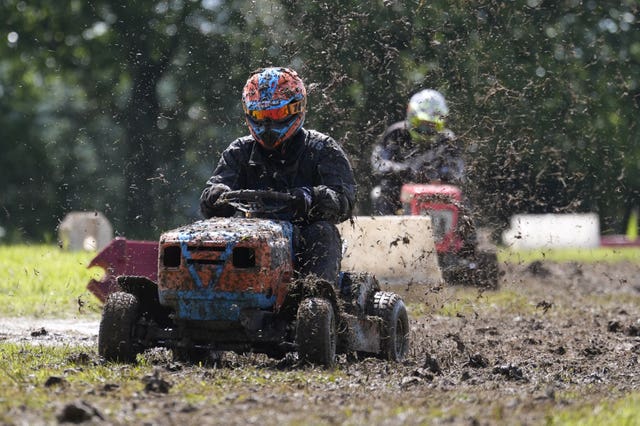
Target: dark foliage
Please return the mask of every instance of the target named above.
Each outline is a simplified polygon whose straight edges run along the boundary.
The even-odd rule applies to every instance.
[[[469,192],[481,224],[503,227],[512,213],[594,211],[600,214],[604,231],[620,230],[629,209],[640,202],[638,127],[640,52],[639,7],[636,1],[519,0],[515,1],[350,1],[288,0],[257,2],[230,0],[182,1],[145,0],[118,6],[103,0],[65,2],[5,0],[0,3],[5,29],[0,35],[0,163],[4,176],[0,189],[0,226],[8,232],[5,241],[54,240],[57,222],[70,210],[101,210],[111,219],[117,232],[131,238],[154,238],[164,229],[197,218],[197,195],[224,147],[234,138],[246,133],[239,102],[241,88],[250,71],[265,65],[288,65],[300,71],[309,89],[308,126],[330,134],[343,143],[352,159],[359,183],[359,213],[369,213],[370,148],[387,125],[402,118],[409,95],[422,88],[433,87],[446,94],[452,111],[449,126],[464,142],[468,152]]]

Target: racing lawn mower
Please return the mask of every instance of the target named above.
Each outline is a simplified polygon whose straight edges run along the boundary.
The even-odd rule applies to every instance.
[[[462,192],[460,188],[454,185],[438,183],[422,184],[403,184],[401,191],[401,201],[404,215],[427,215],[431,217],[434,238],[440,266],[445,282],[455,284],[468,284],[486,288],[494,289],[498,287],[498,263],[496,253],[478,249],[476,231],[470,214],[462,204]]]
[[[314,276],[297,277],[294,270],[293,225],[287,221],[271,219],[275,214],[291,208],[292,197],[285,193],[243,190],[224,193],[218,202],[232,206],[238,212],[236,217],[207,219],[163,233],[158,244],[157,282],[146,276],[121,276],[117,278],[118,291],[112,292],[106,299],[100,324],[98,344],[99,354],[107,360],[129,362],[136,361],[136,355],[148,348],[163,347],[170,348],[177,359],[203,361],[211,354],[226,351],[263,353],[279,359],[288,352],[297,351],[300,361],[332,366],[338,353],[354,354],[359,357],[369,355],[395,361],[403,360],[408,350],[409,323],[404,301],[394,292],[382,291],[375,277],[366,273],[342,272],[337,286]]]

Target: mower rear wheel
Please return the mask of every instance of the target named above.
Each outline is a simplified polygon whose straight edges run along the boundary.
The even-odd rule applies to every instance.
[[[373,305],[372,314],[383,319],[380,346],[381,350],[378,356],[384,359],[395,361],[402,361],[406,356],[409,346],[409,323],[406,308],[402,299],[396,293],[380,291],[375,293],[373,297]]]
[[[98,349],[99,355],[110,361],[130,362],[135,361],[136,357],[140,350],[135,340],[134,334],[135,326],[140,316],[139,303],[138,299],[134,295],[124,292],[116,292],[109,295],[104,306],[99,329],[98,344]]]
[[[330,367],[334,365],[336,356],[336,344],[337,340],[336,329],[336,316],[332,305],[329,300],[322,298],[315,297],[302,300],[297,312],[296,333],[296,340],[299,358],[303,361]]]

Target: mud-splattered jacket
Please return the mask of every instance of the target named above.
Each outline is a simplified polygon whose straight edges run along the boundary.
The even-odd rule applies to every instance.
[[[204,202],[213,188],[226,186],[232,190],[248,189],[284,192],[296,188],[305,187],[310,189],[313,195],[311,208],[308,217],[308,222],[323,221],[338,223],[351,217],[355,199],[356,186],[352,168],[345,153],[334,139],[317,131],[302,129],[288,141],[283,151],[267,151],[250,136],[241,137],[232,142],[222,155],[212,177],[208,180],[200,198],[202,214],[207,217],[214,215]]]
[[[448,182],[454,184],[461,184],[464,180],[464,162],[462,156],[462,149],[453,132],[447,129],[436,136],[430,147],[426,150],[412,140],[408,128],[406,120],[392,124],[384,133],[379,144],[374,147],[371,159],[371,163],[374,174],[381,178],[405,182],[426,183],[434,181]]]

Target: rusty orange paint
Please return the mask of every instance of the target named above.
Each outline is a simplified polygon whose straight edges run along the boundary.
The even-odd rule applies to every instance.
[[[160,240],[158,281],[159,291],[199,291],[205,294],[216,292],[262,294],[268,297],[275,297],[274,309],[279,309],[285,299],[287,286],[293,275],[292,242],[292,231],[291,224],[287,222],[261,219],[213,218],[163,233]]]

